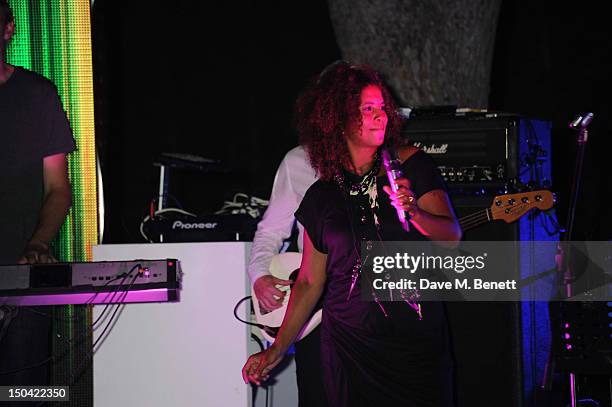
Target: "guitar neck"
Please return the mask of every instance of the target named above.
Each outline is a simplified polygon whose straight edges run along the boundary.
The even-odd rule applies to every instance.
[[[474,213],[458,219],[461,228],[465,231],[493,220],[503,220],[507,223],[511,223],[517,220],[534,208],[542,210],[549,210],[554,204],[554,196],[549,190],[537,190],[512,194],[508,194],[494,197],[493,201],[493,205],[489,208],[482,209]]]
[[[485,208],[480,210],[476,212],[458,219],[460,225],[462,230],[465,231],[476,227],[493,220],[490,208]]]

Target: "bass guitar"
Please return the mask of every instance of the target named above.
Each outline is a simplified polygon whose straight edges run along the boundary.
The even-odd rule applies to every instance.
[[[554,196],[549,190],[538,190],[534,191],[496,196],[493,200],[491,207],[483,209],[457,220],[464,231],[474,228],[488,222],[496,220],[502,220],[508,223],[516,221],[532,209],[549,210],[554,204]],[[269,342],[273,343],[284,318],[290,294],[290,286],[280,286],[276,288],[287,292],[280,307],[270,312],[263,311],[252,288],[252,296],[257,324],[265,326],[261,331],[264,338]],[[302,253],[286,252],[274,256],[268,269],[272,275],[280,279],[287,279],[295,281],[301,263]],[[296,337],[296,341],[301,340],[320,324],[322,311],[318,306]]]

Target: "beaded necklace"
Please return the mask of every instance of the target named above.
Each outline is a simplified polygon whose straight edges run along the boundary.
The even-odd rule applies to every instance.
[[[356,183],[348,181],[343,170],[336,172],[335,181],[340,188],[351,195],[363,195],[369,192],[376,184],[376,176],[377,176],[381,166],[381,160],[380,155],[377,150],[372,168],[367,172],[359,182]]]
[[[362,261],[360,252],[357,246],[357,238],[352,221],[354,217],[351,204],[348,200],[348,196],[367,196],[370,204],[370,209],[373,217],[378,238],[381,242],[383,241],[380,232],[380,225],[377,214],[378,205],[377,188],[376,178],[381,166],[381,160],[379,152],[377,151],[372,168],[363,177],[359,182],[353,182],[347,177],[343,171],[336,172],[334,179],[339,188],[345,193],[347,208],[349,211],[349,220],[355,244],[356,260],[351,272],[351,284],[348,291],[347,302],[351,295],[363,268],[369,257],[369,252]],[[422,313],[421,306],[418,302],[419,294],[417,290],[410,290],[407,292],[401,288],[400,293],[402,300],[408,304],[418,315],[422,320]],[[371,293],[374,300],[377,303],[386,318],[388,314],[372,287]],[[366,250],[371,250],[372,246],[372,241],[366,241]]]

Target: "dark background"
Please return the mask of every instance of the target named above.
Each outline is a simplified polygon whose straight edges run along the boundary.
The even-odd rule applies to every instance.
[[[97,142],[102,164],[106,207],[104,243],[137,242],[144,241],[137,230],[158,190],[158,169],[152,165],[161,152],[181,152],[219,160],[230,173],[218,174],[183,171],[173,173],[169,190],[187,211],[203,214],[216,210],[237,191],[268,199],[276,168],[286,151],[298,143],[291,125],[292,104],[308,79],[340,56],[324,0],[312,0],[227,3],[179,1],[169,2],[115,2],[96,0],[93,10],[94,59]],[[557,192],[559,217],[564,221],[575,154],[575,135],[566,126],[579,112],[590,111],[595,113],[587,149],[582,192],[576,216],[574,239],[610,240],[610,223],[607,148],[611,131],[608,95],[610,91],[610,27],[602,6],[580,8],[573,4],[514,1],[504,1],[499,19],[492,73],[490,108],[553,122],[552,160],[553,164],[553,191]]]

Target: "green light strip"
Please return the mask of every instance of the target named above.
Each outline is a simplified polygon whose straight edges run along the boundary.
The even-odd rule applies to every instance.
[[[79,128],[73,124],[72,105],[72,100],[73,94],[65,70],[67,58],[64,57],[69,45],[65,34],[66,28],[65,15],[67,11],[57,0],[51,0],[45,9],[47,20],[44,19],[46,27],[50,25],[52,20],[54,29],[47,30],[52,34],[53,41],[47,45],[51,53],[52,66],[53,70],[53,77],[57,78],[56,84],[58,88],[58,92],[63,96],[63,102],[72,128]],[[60,232],[61,250],[72,259],[80,257],[75,252],[71,231],[75,230],[75,213],[79,213],[78,208],[80,200],[73,200],[73,205],[70,213]],[[78,172],[78,162],[77,151],[71,154],[71,159],[68,164],[68,172],[73,185],[73,195],[79,191],[77,183],[75,186],[75,172]],[[56,44],[61,44],[61,46],[53,46]]]

